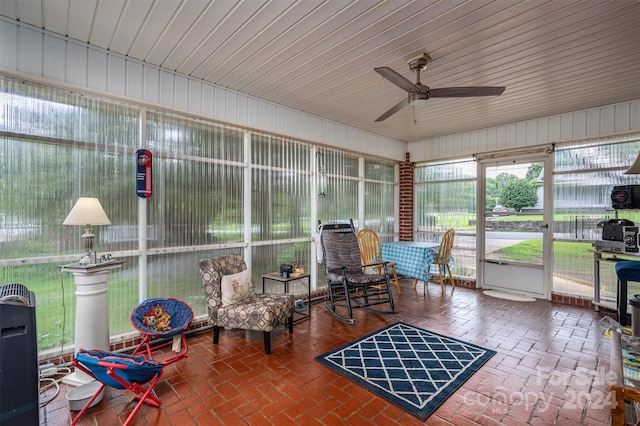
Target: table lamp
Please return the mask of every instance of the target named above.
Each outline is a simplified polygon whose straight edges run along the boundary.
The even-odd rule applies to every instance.
[[[625,174],[640,174],[640,152],[639,152],[634,162],[624,173]]]
[[[80,197],[64,221],[64,225],[85,225],[85,232],[81,238],[85,241],[86,255],[80,263],[92,263],[93,240],[95,236],[93,233],[92,225],[109,225],[111,223],[100,203],[97,198],[87,197]]]

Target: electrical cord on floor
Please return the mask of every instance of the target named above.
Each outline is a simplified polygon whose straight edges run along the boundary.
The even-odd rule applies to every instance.
[[[71,373],[71,368],[61,366],[57,366],[52,363],[39,366],[39,390],[40,398],[39,407],[41,408],[45,406],[59,395],[60,389],[60,385],[59,383],[63,377]],[[66,311],[64,285],[64,274],[65,270],[63,266],[60,271],[61,285],[62,309],[63,316],[62,323],[62,330],[60,356],[61,359],[64,349],[64,344],[66,321]],[[55,387],[55,393],[44,398],[43,394],[53,387]]]
[[[59,383],[64,376],[68,375],[71,371],[71,369],[67,367],[53,367],[40,371],[39,387],[39,393],[41,396],[39,399],[39,409],[45,406],[59,395],[60,389]],[[53,387],[55,387],[55,391],[53,395],[42,397],[43,394]]]
[[[62,355],[64,348],[66,321],[66,307],[65,302],[64,279],[64,275],[65,269],[63,266],[60,271],[61,285],[61,291],[62,313],[63,316],[62,321],[62,329],[61,344],[60,355],[62,358]]]

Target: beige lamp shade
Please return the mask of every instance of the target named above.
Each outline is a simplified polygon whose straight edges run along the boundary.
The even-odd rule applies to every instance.
[[[111,223],[99,201],[97,198],[87,197],[80,197],[62,224],[67,225],[109,225]]]
[[[640,152],[639,152],[634,162],[624,173],[625,174],[640,174]]]

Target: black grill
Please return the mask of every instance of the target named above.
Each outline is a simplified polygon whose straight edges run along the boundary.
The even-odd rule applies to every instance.
[[[35,300],[34,293],[30,291],[27,287],[22,284],[15,283],[11,283],[0,287],[0,303],[20,303],[29,306],[35,306]]]

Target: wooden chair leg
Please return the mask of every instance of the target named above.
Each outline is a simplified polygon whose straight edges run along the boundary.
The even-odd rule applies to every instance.
[[[428,283],[430,278],[428,277],[426,281],[424,281],[423,292],[423,294],[426,294],[428,291]],[[417,284],[420,280],[419,279],[415,279],[413,287],[414,291],[416,290]]]
[[[447,269],[449,276],[449,280],[452,287],[453,289],[455,286],[455,281],[453,276],[452,273],[450,266],[447,263],[446,268]]]
[[[289,317],[287,321],[289,329],[289,333],[293,333],[293,329],[294,323],[293,315]],[[310,305],[309,308],[310,310]],[[310,304],[310,301],[309,302]]]
[[[265,354],[270,354],[271,350],[271,345],[270,332],[265,331],[263,332],[264,346],[265,350]]]
[[[441,287],[441,291],[443,292],[443,295],[445,290],[445,286],[444,279],[445,279],[444,274],[445,270],[444,269],[444,265],[439,265],[441,264],[438,265],[439,271],[439,283]]]

